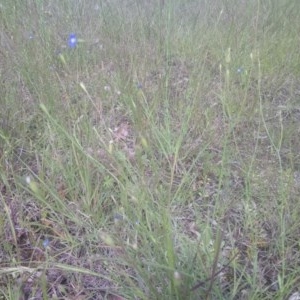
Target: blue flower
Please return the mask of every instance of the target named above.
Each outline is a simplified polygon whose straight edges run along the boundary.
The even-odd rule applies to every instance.
[[[69,35],[68,42],[68,47],[72,49],[73,49],[77,46],[78,40],[76,34],[73,34],[73,33]]]
[[[48,238],[46,238],[43,242],[43,247],[46,248],[49,246],[50,242]]]
[[[30,39],[28,40],[33,40],[35,37],[34,33],[30,33],[28,37]]]

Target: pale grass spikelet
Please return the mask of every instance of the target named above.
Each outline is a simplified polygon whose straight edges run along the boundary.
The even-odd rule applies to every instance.
[[[30,189],[34,194],[38,194],[39,192],[39,190],[38,186],[36,182],[31,180],[30,176],[27,176],[25,179],[26,183],[28,184]]]
[[[231,61],[231,50],[230,46],[227,50],[226,54],[225,55],[225,61],[228,65]]]
[[[40,108],[44,113],[48,114],[48,111],[46,107],[43,103],[40,104]]]
[[[256,61],[258,60],[259,62],[259,57],[260,55],[259,50],[255,49],[253,49],[253,50],[250,54],[250,58],[252,62]]]
[[[61,52],[60,54],[59,52],[58,57],[63,65],[66,66],[67,64],[63,54]]]
[[[104,232],[100,232],[100,237],[103,242],[107,245],[111,247],[115,246],[115,244],[113,238],[108,234]]]
[[[88,95],[89,95],[89,94],[86,88],[84,83],[83,82],[79,82],[81,83],[79,84],[82,90]]]
[[[138,249],[138,246],[136,242],[135,242],[132,244],[131,245],[134,250],[136,250]]]
[[[141,142],[142,146],[146,149],[148,148],[148,144],[147,140],[143,137],[141,137]]]
[[[110,140],[109,143],[108,150],[109,154],[112,154],[113,150],[113,140]]]
[[[251,61],[253,61],[253,51],[252,53],[251,51],[250,56]]]
[[[230,73],[229,69],[226,69],[226,77],[229,78],[230,77]]]

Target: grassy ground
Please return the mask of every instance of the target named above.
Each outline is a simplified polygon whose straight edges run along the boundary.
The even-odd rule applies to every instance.
[[[249,1],[141,0],[81,1],[38,1],[4,0],[0,5],[0,106],[0,299],[286,299],[296,299],[300,278],[299,249],[300,141],[299,136],[300,106],[300,24],[298,20],[299,0]],[[67,41],[72,32],[79,41],[73,49]]]

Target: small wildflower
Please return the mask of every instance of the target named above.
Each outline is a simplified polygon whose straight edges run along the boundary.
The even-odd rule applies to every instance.
[[[174,279],[176,280],[180,280],[181,278],[181,276],[179,272],[177,271],[175,271],[174,274]]]
[[[240,67],[237,69],[237,73],[240,74],[243,72],[243,68]]]
[[[137,89],[142,89],[143,87],[142,83],[138,82],[137,85]]]
[[[72,34],[69,35],[68,42],[68,47],[72,49],[73,49],[77,46],[78,40],[76,35],[72,33]]]
[[[115,224],[116,224],[123,220],[124,218],[124,216],[123,215],[119,213],[115,213],[114,218],[114,220]]]
[[[47,237],[43,242],[43,246],[44,248],[48,248],[48,247],[50,243],[49,239]]]
[[[106,91],[110,91],[111,90],[110,86],[106,85],[104,87],[105,92]]]
[[[175,271],[174,274],[174,282],[176,286],[179,286],[181,284],[182,280],[180,273],[177,271]]]
[[[28,39],[31,40],[33,40],[35,37],[34,33],[29,33],[28,35]]]

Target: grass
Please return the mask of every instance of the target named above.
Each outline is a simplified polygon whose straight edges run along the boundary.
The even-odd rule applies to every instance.
[[[36,1],[32,3],[5,0],[0,7],[0,65],[1,69],[0,152],[0,245],[0,299],[291,299],[297,295],[300,276],[298,235],[300,173],[299,112],[299,4],[297,0],[257,1],[133,1]],[[78,37],[78,44],[72,49],[68,47],[67,38],[72,32]]]

